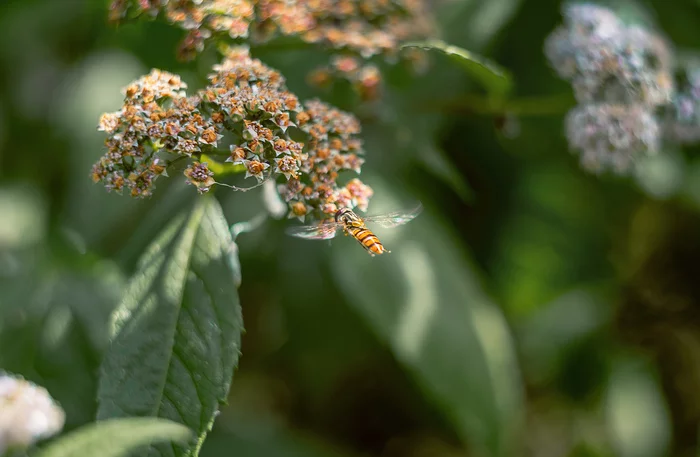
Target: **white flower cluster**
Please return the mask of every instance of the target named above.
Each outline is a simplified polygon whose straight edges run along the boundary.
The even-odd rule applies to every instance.
[[[10,449],[25,448],[42,438],[46,438],[57,433],[63,428],[65,420],[65,413],[54,401],[45,388],[36,385],[21,378],[2,373],[0,373],[0,456]]]
[[[571,82],[579,105],[572,110],[567,117],[566,133],[571,149],[580,153],[581,167],[596,174],[609,169],[621,175],[632,171],[637,159],[657,153],[663,132],[656,114],[658,109],[670,103],[675,95],[675,87],[671,72],[671,50],[664,39],[652,31],[642,27],[625,24],[609,9],[593,4],[582,3],[566,6],[563,13],[564,24],[551,33],[545,44],[545,55],[560,77]]]

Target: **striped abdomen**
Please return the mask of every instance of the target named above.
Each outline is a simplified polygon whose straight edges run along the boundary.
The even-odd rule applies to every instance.
[[[376,235],[365,227],[359,227],[350,225],[346,225],[345,227],[348,233],[354,238],[372,255],[379,255],[385,252],[391,252],[386,250]]]

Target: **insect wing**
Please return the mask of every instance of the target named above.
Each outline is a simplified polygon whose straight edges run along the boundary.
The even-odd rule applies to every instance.
[[[306,239],[325,240],[334,238],[340,225],[336,223],[324,223],[324,224],[300,226],[289,227],[286,231],[287,234],[293,236]]]
[[[421,213],[423,208],[421,204],[411,210],[407,211],[400,211],[370,216],[363,218],[364,221],[374,223],[385,228],[390,228],[405,224],[413,219]]]

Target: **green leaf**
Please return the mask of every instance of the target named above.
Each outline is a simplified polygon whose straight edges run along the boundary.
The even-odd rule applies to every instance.
[[[604,399],[607,427],[611,437],[615,454],[624,457],[648,457],[668,455],[672,437],[671,415],[665,399],[657,368],[650,364],[648,359],[640,354],[619,351],[619,354],[615,354],[611,365],[613,369],[610,376]]]
[[[100,377],[98,419],[132,416],[148,416],[168,418],[184,424],[196,432],[197,437],[184,446],[152,446],[149,455],[190,456],[196,455],[214,419],[220,404],[225,401],[239,354],[242,320],[234,279],[238,273],[231,270],[236,264],[228,259],[232,242],[221,208],[214,198],[204,197],[199,199],[190,212],[175,218],[151,246],[140,262],[139,267],[114,315],[113,339],[104,359]]]
[[[214,172],[216,177],[221,177],[232,174],[241,173],[245,171],[245,165],[235,165],[231,163],[225,163],[220,162],[212,157],[202,154],[200,160],[203,163],[207,163],[209,169]]]
[[[440,40],[426,40],[428,41],[413,42],[405,43],[401,48],[415,47],[427,50],[435,50],[441,52],[456,61],[482,85],[486,89],[489,94],[495,98],[505,98],[512,88],[512,78],[509,72],[502,67],[480,56],[474,54],[466,50],[446,43]]]
[[[272,456],[277,457],[340,457],[353,455],[342,451],[324,442],[316,435],[293,429],[282,427],[258,417],[253,413],[245,414],[246,421],[230,420],[225,429],[215,429],[204,445],[201,456],[206,457],[222,457],[226,456],[245,457]]]
[[[481,290],[477,275],[460,251],[459,243],[428,210],[406,226],[389,230],[373,227],[391,254],[371,258],[354,240],[341,238],[334,242],[332,269],[349,302],[367,321],[378,337],[388,344],[397,358],[415,378],[426,393],[444,412],[463,441],[489,456],[509,455],[515,433],[520,424],[522,403],[520,379],[510,333],[501,312]],[[399,197],[390,190],[397,187],[370,177],[366,180],[375,190],[373,211],[394,211],[410,204],[410,199]]]
[[[417,154],[418,158],[428,170],[441,180],[448,186],[465,202],[473,202],[474,198],[474,192],[465,179],[457,170],[455,166],[442,150],[428,144],[421,150],[421,154]]]
[[[112,262],[98,261],[83,270],[69,264],[68,259],[56,259],[48,268],[44,268],[37,262],[33,262],[26,256],[17,256],[17,261],[23,271],[0,279],[0,288],[3,292],[0,302],[0,347],[11,347],[12,351],[0,351],[0,368],[19,374],[47,388],[66,411],[66,429],[70,430],[93,420],[96,413],[97,373],[102,355],[108,343],[107,334],[110,314],[117,304],[125,283],[121,273]],[[47,262],[43,255],[39,254],[43,262]]]
[[[90,424],[61,437],[37,453],[34,457],[118,457],[127,456],[133,449],[152,443],[162,441],[174,441],[181,442],[192,438],[192,432],[187,427],[165,419],[147,418],[130,418],[126,419],[116,419]]]
[[[686,166],[685,159],[679,150],[670,148],[657,154],[648,156],[641,157],[637,162],[634,172],[634,177],[640,188],[653,198],[664,200],[668,199],[680,190],[684,183]]]
[[[497,35],[502,34],[504,28],[512,21],[521,8],[522,0],[462,0],[458,2],[445,2],[441,8],[435,8],[438,15],[438,21],[441,25],[442,36],[447,38],[451,42],[463,43],[472,49],[481,50],[491,43]]]

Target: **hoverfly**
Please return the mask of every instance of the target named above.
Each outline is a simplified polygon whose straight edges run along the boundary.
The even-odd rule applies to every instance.
[[[288,228],[287,233],[292,236],[307,239],[324,240],[333,239],[341,228],[345,235],[349,235],[359,242],[366,251],[372,256],[392,252],[386,250],[376,235],[366,226],[366,222],[375,223],[385,228],[392,228],[406,223],[415,218],[422,210],[420,203],[416,208],[406,211],[400,211],[370,216],[362,218],[348,208],[341,208],[335,214],[334,221],[320,223],[315,225],[297,226]]]

